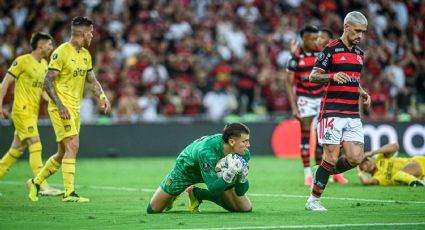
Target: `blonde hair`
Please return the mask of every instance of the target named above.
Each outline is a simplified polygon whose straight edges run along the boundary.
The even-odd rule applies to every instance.
[[[344,20],[344,24],[348,24],[359,23],[366,26],[368,25],[368,21],[364,15],[360,12],[356,11],[352,11],[345,16]]]

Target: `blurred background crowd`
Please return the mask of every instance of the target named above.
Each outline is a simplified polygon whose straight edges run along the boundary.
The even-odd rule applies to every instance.
[[[33,32],[42,31],[50,33],[54,38],[56,46],[68,40],[70,35],[70,22],[76,15],[85,15],[94,21],[94,38],[90,48],[97,76],[113,106],[112,115],[104,116],[90,93],[86,93],[83,101],[81,117],[84,123],[115,122],[124,123],[141,122],[159,122],[175,119],[204,120],[221,121],[226,115],[247,117],[253,120],[269,119],[274,116],[291,116],[290,107],[285,88],[286,64],[290,55],[289,46],[292,39],[300,39],[298,33],[303,26],[310,24],[331,29],[336,38],[342,34],[343,18],[349,11],[358,10],[365,14],[369,21],[367,36],[360,46],[366,51],[362,84],[372,97],[372,107],[363,109],[363,116],[367,119],[391,120],[404,119],[425,119],[425,0],[339,0],[234,0],[230,1],[222,0],[59,0],[0,0],[0,76],[4,76],[14,58],[30,51],[29,38]],[[13,95],[12,88],[5,99],[6,107],[11,106]],[[47,118],[46,105],[44,101],[40,114],[41,118]]]

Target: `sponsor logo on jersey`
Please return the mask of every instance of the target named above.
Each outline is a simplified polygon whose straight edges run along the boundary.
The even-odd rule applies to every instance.
[[[335,52],[343,52],[344,50],[344,48],[335,48]]]
[[[204,162],[203,165],[203,170],[205,171],[209,171],[211,167],[209,163],[208,162]]]

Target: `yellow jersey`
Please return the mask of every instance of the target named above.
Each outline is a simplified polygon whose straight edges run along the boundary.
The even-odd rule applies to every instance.
[[[54,86],[59,98],[66,107],[71,110],[80,111],[81,104],[84,90],[84,85],[88,71],[92,70],[92,59],[88,49],[82,48],[78,51],[68,42],[62,44],[52,53],[50,62],[48,66],[49,70],[55,70],[59,72],[58,76],[53,81]],[[49,110],[56,110],[57,107],[53,100],[49,100]]]
[[[30,54],[26,54],[16,58],[8,70],[8,73],[15,78],[14,101],[12,110],[12,114],[20,113],[33,114],[37,116],[39,112],[41,95],[43,90],[43,84],[47,72],[48,66],[46,59],[42,59],[38,61]]]
[[[377,169],[373,176],[378,181],[380,185],[390,185],[395,183],[392,180],[392,178],[395,174],[396,173],[401,170],[402,167],[408,163],[411,159],[407,158],[398,158],[390,157],[392,158],[387,158],[382,154],[378,154],[375,164]]]

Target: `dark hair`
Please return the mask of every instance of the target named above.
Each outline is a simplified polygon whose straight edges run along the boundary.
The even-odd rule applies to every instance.
[[[222,138],[225,143],[228,143],[228,140],[233,137],[240,137],[242,133],[249,134],[250,132],[249,128],[245,125],[241,123],[237,122],[234,123],[226,124],[223,129],[223,133]]]
[[[300,34],[301,38],[304,34],[305,33],[318,33],[319,31],[319,30],[316,26],[312,25],[308,25],[304,27],[300,32]]]
[[[330,30],[326,28],[322,28],[321,30],[320,28],[320,32],[322,32],[328,34],[329,38],[333,39],[334,37],[334,36],[331,30]]]
[[[91,20],[86,17],[76,16],[78,17],[74,17],[72,21],[72,26],[89,26],[93,25],[93,22]]]
[[[37,47],[38,42],[41,40],[52,40],[52,36],[46,33],[40,32],[36,32],[38,33],[33,33],[30,40],[30,43],[32,50],[35,50]]]

